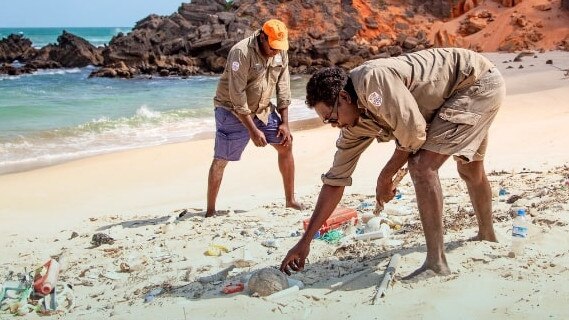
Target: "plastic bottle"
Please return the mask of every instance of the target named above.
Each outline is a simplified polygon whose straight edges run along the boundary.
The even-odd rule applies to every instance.
[[[511,249],[510,256],[513,257],[519,256],[523,254],[525,245],[527,240],[529,223],[527,219],[525,209],[519,209],[516,216],[513,221],[512,228],[512,244]]]
[[[381,238],[385,238],[389,236],[390,230],[389,226],[387,224],[383,223],[379,226],[379,230],[377,230],[360,234],[355,235],[354,238],[356,240],[373,240]]]

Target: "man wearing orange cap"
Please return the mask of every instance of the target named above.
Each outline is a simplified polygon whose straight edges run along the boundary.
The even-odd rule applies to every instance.
[[[296,201],[294,193],[294,160],[292,152],[292,137],[288,125],[288,107],[291,103],[290,80],[288,65],[288,32],[284,23],[274,18],[264,23],[263,27],[251,36],[240,41],[232,47],[229,53],[224,71],[219,81],[214,101],[215,107],[216,133],[214,157],[209,171],[206,218],[216,214],[215,206],[225,167],[229,161],[238,161],[250,138],[257,147],[263,147],[270,143],[278,152],[278,163],[284,185],[286,208],[302,209],[301,204]],[[277,105],[273,105],[270,100],[276,91]]]

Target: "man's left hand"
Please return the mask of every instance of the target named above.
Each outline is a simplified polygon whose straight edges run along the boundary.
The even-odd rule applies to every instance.
[[[284,124],[279,125],[278,130],[277,137],[282,137],[282,140],[280,144],[286,147],[287,147],[293,144],[292,143],[293,138],[290,132],[288,125],[283,123]]]

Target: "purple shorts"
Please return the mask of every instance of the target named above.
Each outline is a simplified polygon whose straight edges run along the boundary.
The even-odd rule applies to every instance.
[[[215,107],[216,133],[214,153],[214,158],[231,161],[238,161],[250,139],[249,133],[247,129],[235,115],[229,111],[220,107]],[[282,137],[277,137],[278,127],[282,122],[277,112],[273,111],[269,116],[267,126],[262,121],[255,117],[253,121],[257,128],[263,132],[268,143],[273,144],[278,144],[282,141]]]

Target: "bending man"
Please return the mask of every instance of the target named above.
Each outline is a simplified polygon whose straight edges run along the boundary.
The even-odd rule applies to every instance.
[[[408,277],[412,277],[428,270],[444,275],[450,272],[446,259],[443,244],[443,198],[438,173],[440,167],[452,154],[455,158],[459,175],[466,183],[478,222],[478,240],[496,241],[492,220],[491,189],[484,169],[483,160],[487,144],[488,129],[500,107],[505,94],[504,82],[496,67],[482,55],[465,49],[444,48],[425,50],[393,58],[372,60],[352,70],[348,74],[337,68],[322,69],[311,77],[307,85],[307,104],[317,112],[324,122],[342,129],[336,144],[337,148],[332,168],[322,176],[323,185],[307,231],[301,239],[288,253],[281,265],[281,271],[290,274],[290,269],[297,271],[302,270],[308,253],[311,240],[318,229],[330,215],[341,199],[345,186],[352,185],[351,177],[361,153],[376,139],[380,142],[395,140],[396,150],[378,175],[376,190],[376,201],[380,204],[390,201],[395,195],[392,179],[397,171],[407,163],[416,193],[418,207],[426,241],[427,256],[423,265]]]

